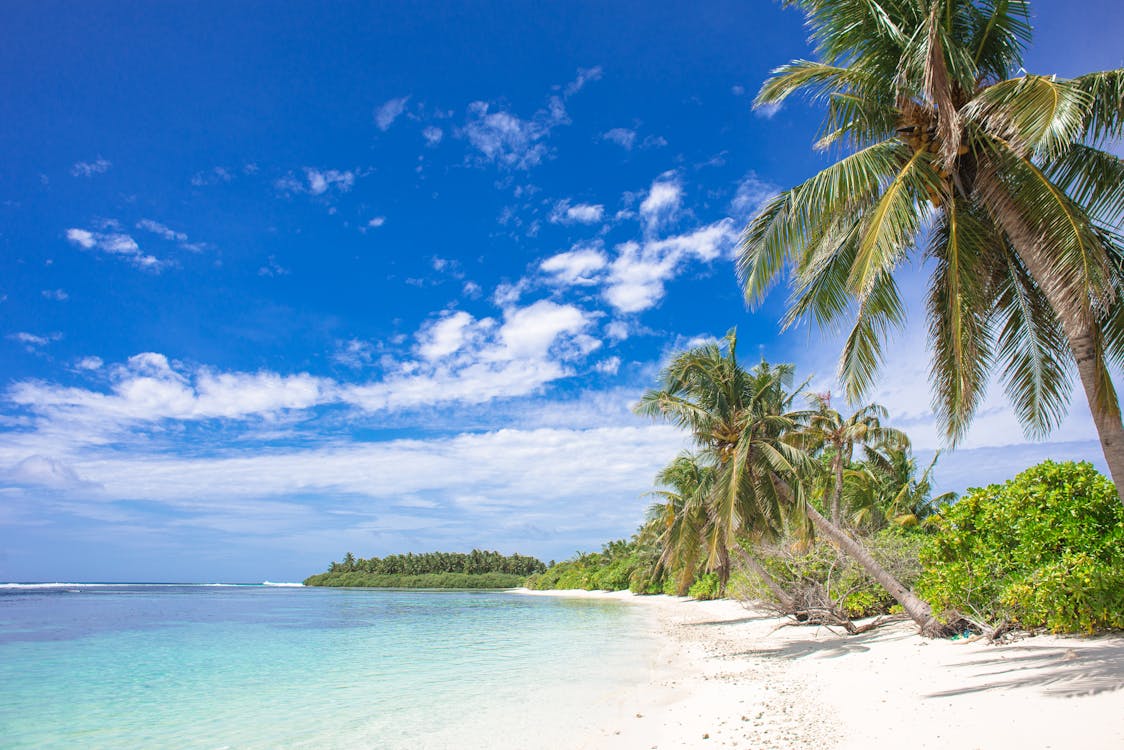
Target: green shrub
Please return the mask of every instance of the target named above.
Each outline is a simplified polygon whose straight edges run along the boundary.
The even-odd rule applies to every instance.
[[[957,613],[994,623],[1006,620],[1027,629],[1044,627],[1056,632],[1087,632],[1124,627],[1124,511],[1113,484],[1086,462],[1046,462],[1027,470],[1004,484],[974,489],[934,519],[936,533],[922,551],[923,572],[918,584],[919,593],[939,612]]]
[[[709,600],[719,598],[720,594],[720,585],[718,576],[713,573],[706,573],[698,578],[690,587],[688,591],[688,596],[700,600]]]

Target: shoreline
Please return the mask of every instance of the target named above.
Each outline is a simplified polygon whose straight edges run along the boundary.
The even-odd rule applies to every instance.
[[[731,600],[697,601],[683,597],[634,595],[628,592],[514,590],[517,595],[611,599],[646,609],[660,646],[652,658],[649,681],[615,696],[614,719],[585,738],[559,738],[559,747],[600,748],[694,748],[706,746],[771,749],[813,747],[852,749],[894,745],[913,748],[1081,748],[1095,750],[1124,747],[1124,634],[1091,637],[1038,635],[996,646],[980,641],[929,640],[918,635],[911,623],[896,623],[860,636],[842,636],[819,626],[784,626],[786,620]]]

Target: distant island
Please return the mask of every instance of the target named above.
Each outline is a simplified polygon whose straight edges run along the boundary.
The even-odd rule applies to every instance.
[[[304,585],[326,587],[490,589],[521,587],[528,577],[546,571],[548,566],[536,558],[517,554],[507,556],[495,551],[474,550],[469,553],[434,552],[419,554],[408,553],[362,559],[348,552],[341,562],[332,562],[327,572],[310,576],[304,581]]]

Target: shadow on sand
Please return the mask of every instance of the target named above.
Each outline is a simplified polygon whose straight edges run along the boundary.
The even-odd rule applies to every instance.
[[[1056,697],[1074,697],[1114,691],[1124,688],[1124,644],[1117,642],[1104,644],[1074,642],[1073,648],[1055,643],[1038,645],[1030,642],[1001,647],[995,654],[978,654],[976,658],[955,665],[956,669],[974,670],[972,683],[956,689],[932,693],[925,697],[946,697],[991,691],[1024,688],[1040,688],[1043,694]]]

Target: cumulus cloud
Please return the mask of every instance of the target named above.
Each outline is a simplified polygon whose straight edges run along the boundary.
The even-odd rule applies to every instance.
[[[442,128],[430,125],[426,127],[422,130],[422,134],[428,146],[432,147],[440,144],[444,136],[444,132]]]
[[[111,162],[99,156],[96,160],[89,162],[80,161],[74,164],[71,169],[71,174],[76,177],[90,177],[97,174],[105,173],[112,166]]]
[[[540,270],[549,275],[554,283],[570,286],[589,286],[600,282],[600,272],[608,266],[608,259],[598,245],[591,246],[577,246],[573,250],[551,256],[540,263]]]
[[[93,371],[99,370],[103,366],[104,362],[100,357],[94,356],[87,356],[81,358],[75,362],[75,367],[80,370]]]
[[[336,350],[331,357],[334,362],[353,368],[360,368],[371,364],[374,358],[374,347],[368,342],[357,339],[352,339],[342,342],[338,342]]]
[[[46,290],[42,290],[41,294],[44,298],[56,301],[66,301],[69,297],[68,293],[65,290],[61,289]]]
[[[377,108],[376,108],[374,117],[377,127],[384,132],[388,130],[399,116],[405,111],[410,96],[407,96],[388,100]]]
[[[71,228],[66,231],[66,238],[73,244],[85,250],[91,250],[120,258],[139,268],[158,273],[166,264],[153,256],[142,252],[138,244],[130,235],[120,232],[97,232],[79,228]]]
[[[571,204],[568,198],[555,203],[549,217],[550,223],[569,224],[579,223],[584,224],[593,224],[601,221],[604,214],[604,206],[600,204],[589,204],[583,203]]]

